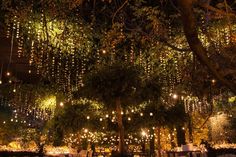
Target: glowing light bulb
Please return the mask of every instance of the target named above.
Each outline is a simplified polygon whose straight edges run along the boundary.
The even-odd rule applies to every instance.
[[[132,118],[128,117],[128,121],[131,121],[131,119]]]
[[[0,84],[2,84],[2,80],[0,80]]]
[[[106,50],[102,50],[102,53],[105,54],[106,54]]]
[[[178,95],[177,94],[173,94],[173,98],[176,99],[178,98]]]
[[[9,72],[7,72],[6,75],[9,76],[12,74]]]
[[[90,119],[90,116],[87,116],[87,119]]]
[[[30,75],[32,71],[30,70],[28,72]]]
[[[143,116],[143,113],[140,113],[140,116]]]
[[[12,83],[11,79],[10,81],[9,79],[9,83]]]
[[[146,136],[146,132],[144,131],[142,131],[141,134],[142,136]]]
[[[61,101],[59,105],[62,107],[64,106],[64,103],[62,102]]]
[[[150,116],[153,116],[153,113],[151,111]]]
[[[14,94],[16,91],[16,89],[13,89]]]

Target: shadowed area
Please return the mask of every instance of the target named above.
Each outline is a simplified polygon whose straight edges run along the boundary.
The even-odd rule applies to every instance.
[[[11,54],[11,46],[12,40],[11,42],[11,37],[9,38],[6,37],[6,32],[5,32],[3,27],[1,25],[0,28],[0,73],[2,67],[2,80],[5,80],[6,74],[9,71],[16,82],[20,80],[27,83],[35,83],[39,81],[40,79],[40,75],[37,74],[35,68],[31,66],[29,66],[28,59],[25,57],[18,57],[17,50],[17,42],[15,41],[13,41],[12,57]]]

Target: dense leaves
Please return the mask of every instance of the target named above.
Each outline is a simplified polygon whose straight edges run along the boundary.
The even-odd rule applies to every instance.
[[[114,104],[116,99],[119,98],[121,99],[122,105],[135,104],[138,97],[139,91],[141,89],[142,81],[142,70],[140,67],[125,63],[116,63],[109,65],[100,67],[95,71],[87,75],[84,82],[84,86],[82,90],[85,93],[92,99],[94,99],[104,103],[105,104],[109,107],[112,107]]]

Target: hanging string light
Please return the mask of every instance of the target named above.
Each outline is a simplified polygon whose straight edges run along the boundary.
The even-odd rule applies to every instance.
[[[12,30],[12,36],[11,41],[10,54],[8,63],[7,68],[7,76],[10,76],[11,74],[9,70],[11,62],[12,62],[13,46],[14,46],[14,30]]]
[[[22,57],[23,53],[23,35],[22,35],[20,36],[19,36],[18,41],[17,54],[19,55],[17,55],[19,58]]]
[[[55,54],[52,54],[52,63],[51,67],[52,65],[51,70],[51,76],[54,80],[55,74]]]
[[[207,113],[208,112],[211,110],[211,106],[205,98],[201,100],[196,97],[186,96],[188,97],[186,97],[182,100],[184,100],[185,111],[186,113],[193,112]]]
[[[130,62],[133,63],[134,63],[134,41],[132,39],[131,43],[130,52]]]
[[[60,57],[57,58],[57,63],[56,70],[57,68],[56,79],[56,83],[58,83],[59,85],[60,81],[60,73],[62,64],[61,61],[61,54],[59,49],[59,53],[56,55]]]
[[[16,38],[17,40],[20,36],[20,23],[21,22],[17,21],[16,28]]]
[[[32,39],[31,48],[29,61],[29,65],[32,66],[34,59],[34,41]]]
[[[7,29],[6,38],[10,38],[11,32],[11,23],[9,21],[7,24]]]
[[[0,84],[4,83],[2,81],[3,69],[3,64],[4,66],[3,62],[1,66],[0,77]]]

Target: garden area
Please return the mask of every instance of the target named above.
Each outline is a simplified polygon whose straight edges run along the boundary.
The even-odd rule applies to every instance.
[[[60,0],[42,0],[38,1],[16,0],[0,0],[0,134],[0,156],[41,157],[49,157],[53,156],[68,157],[173,157],[177,156],[206,157],[236,156],[236,0],[230,0]]]

